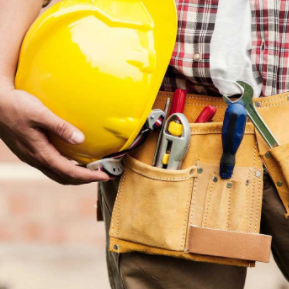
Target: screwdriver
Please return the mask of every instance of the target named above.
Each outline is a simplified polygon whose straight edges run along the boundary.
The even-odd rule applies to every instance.
[[[244,105],[240,103],[235,102],[230,104],[227,109],[225,115],[223,125],[222,134],[223,154],[221,159],[220,168],[220,177],[223,179],[231,179],[235,165],[235,156],[243,138],[245,130],[247,118],[247,112]]]
[[[181,89],[176,89],[176,90],[173,97],[172,104],[169,115],[170,117],[172,114],[179,113],[183,113],[184,111],[185,104],[186,100],[186,91]]]
[[[202,111],[196,120],[195,123],[206,123],[211,121],[215,115],[217,111],[216,107],[208,105]]]

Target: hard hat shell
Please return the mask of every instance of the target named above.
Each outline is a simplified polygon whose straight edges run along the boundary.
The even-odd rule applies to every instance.
[[[26,36],[22,45],[16,79],[16,88],[24,90],[38,97],[49,109],[62,118],[71,123],[83,132],[86,138],[83,144],[75,146],[66,143],[51,135],[51,140],[59,151],[65,156],[84,164],[96,161],[108,155],[128,148],[139,133],[147,118],[154,102],[171,57],[176,38],[177,24],[177,15],[174,0],[66,0],[53,6],[40,16],[31,27]]]

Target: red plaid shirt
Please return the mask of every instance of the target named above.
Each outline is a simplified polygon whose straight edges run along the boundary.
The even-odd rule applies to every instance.
[[[220,95],[211,78],[210,71],[210,45],[215,26],[216,16],[218,9],[219,0],[175,0],[177,7],[179,19],[179,24],[177,40],[171,61],[165,78],[162,87],[163,90],[172,91],[179,87],[186,87],[187,93],[193,93],[209,95]],[[250,0],[252,15],[252,46],[251,57],[256,78],[261,78],[262,84],[262,96],[268,96],[289,91],[289,75],[287,71],[289,67],[289,0]]]

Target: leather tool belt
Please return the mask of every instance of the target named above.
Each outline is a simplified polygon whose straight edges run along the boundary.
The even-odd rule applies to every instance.
[[[158,134],[153,132],[143,146],[125,158],[125,170],[121,180],[113,212],[110,230],[110,250],[117,253],[127,253],[133,251],[170,256],[198,261],[239,266],[254,267],[256,261],[268,262],[270,256],[271,236],[259,235],[263,188],[263,163],[265,165],[275,183],[289,217],[289,130],[285,127],[289,122],[289,93],[269,97],[255,99],[255,104],[263,118],[280,143],[279,147],[270,150],[251,122],[247,123],[244,138],[236,156],[236,165],[232,179],[223,181],[219,176],[219,166],[222,153],[222,123],[227,106],[221,98],[188,94],[184,113],[191,124],[191,144],[181,170],[173,171],[156,168],[151,165],[155,151]],[[208,105],[215,105],[218,110],[213,123],[193,123],[203,108]],[[160,92],[153,108],[163,109],[168,96],[172,99],[173,93]]]

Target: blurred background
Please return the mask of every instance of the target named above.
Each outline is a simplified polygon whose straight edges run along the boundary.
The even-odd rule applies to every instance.
[[[104,223],[96,223],[96,196],[97,188],[96,184],[77,187],[59,185],[51,181],[39,172],[18,160],[0,140],[0,289],[109,289],[105,258],[105,244]],[[258,263],[256,267],[248,270],[248,276],[245,289],[289,289],[289,286],[272,259],[270,265]],[[59,1],[55,0],[49,6]]]
[[[39,172],[18,160],[0,140],[0,289],[82,289],[109,289],[105,260],[105,244],[104,223],[96,223],[96,199],[97,185],[93,184],[76,187],[59,185],[51,181]]]

